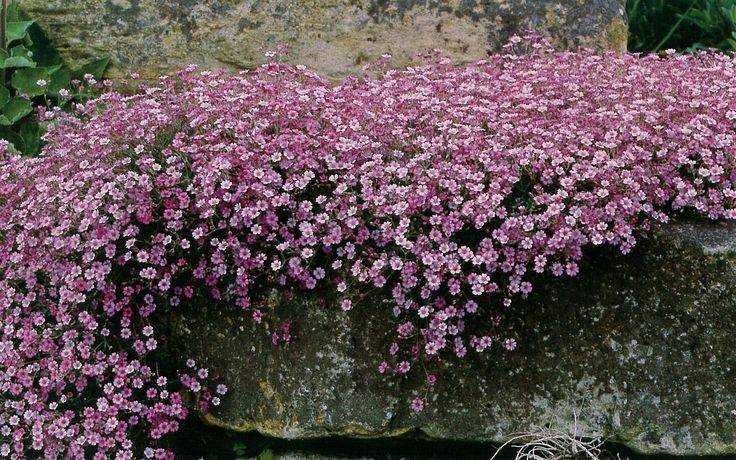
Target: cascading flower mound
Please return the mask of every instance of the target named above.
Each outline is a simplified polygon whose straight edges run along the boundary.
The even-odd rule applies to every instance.
[[[78,117],[58,115],[41,158],[21,158],[3,148],[0,170],[0,456],[71,456],[166,457],[155,440],[179,427],[192,393],[205,411],[226,389],[212,385],[206,370],[189,361],[178,374],[168,375],[157,366],[158,315],[194,298],[208,298],[212,308],[239,307],[257,322],[269,317],[266,299],[274,289],[298,295],[317,288],[334,292],[336,311],[372,307],[376,315],[395,315],[396,339],[379,371],[405,375],[418,360],[432,363],[446,356],[523,346],[523,331],[504,331],[503,314],[514,298],[528,294],[538,273],[575,275],[585,246],[607,244],[629,252],[638,233],[684,209],[714,219],[735,218],[736,60],[721,54],[646,56],[553,51],[537,43],[530,54],[502,54],[462,67],[437,58],[422,66],[345,80],[336,86],[304,68],[272,62],[246,73],[200,72],[190,68],[132,96],[110,93],[83,108]],[[272,343],[291,340],[288,322],[284,323]],[[410,403],[419,412],[427,403],[418,397]]]

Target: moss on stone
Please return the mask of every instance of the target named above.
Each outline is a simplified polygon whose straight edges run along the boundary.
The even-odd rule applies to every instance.
[[[619,51],[626,51],[626,44],[628,40],[628,24],[621,18],[613,18],[612,20],[605,29],[605,34],[603,34],[604,42],[601,47]]]

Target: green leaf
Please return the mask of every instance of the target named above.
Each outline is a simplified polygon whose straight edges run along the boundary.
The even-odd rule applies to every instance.
[[[6,27],[6,46],[17,40],[23,39],[26,35],[29,27],[35,22],[33,21],[8,21]]]
[[[41,142],[42,128],[35,119],[31,117],[23,121],[20,127],[19,133],[25,144],[25,153],[29,155],[36,155],[40,152]]]
[[[5,69],[9,69],[13,67],[19,68],[22,67],[36,67],[36,63],[27,58],[20,56],[10,57],[6,59],[2,66]]]
[[[84,65],[79,68],[75,70],[74,74],[75,78],[82,80],[85,74],[90,74],[94,76],[98,80],[102,79],[106,70],[110,63],[110,58],[99,59],[90,61]]]
[[[32,112],[31,102],[26,99],[18,97],[14,97],[5,104],[2,109],[2,115],[5,119],[0,119],[0,124],[5,125],[12,125],[27,115]]]
[[[23,138],[17,133],[10,128],[6,128],[0,127],[0,138],[4,139],[12,143],[16,150],[24,153],[26,150],[25,144]],[[2,121],[3,115],[0,115],[0,121]]]
[[[2,68],[22,68],[35,67],[35,63],[32,61],[24,57],[10,57],[6,59],[2,64]]]
[[[41,95],[46,93],[51,76],[49,72],[49,68],[43,67],[38,67],[34,68],[22,68],[15,71],[11,79],[11,84],[19,93],[28,95],[32,97]],[[45,84],[39,84],[39,82],[45,82]]]
[[[33,59],[37,64],[37,66],[48,66],[60,63],[62,60],[55,46],[38,24],[33,24],[28,31],[28,35],[32,43],[29,48],[33,53]]]
[[[12,0],[8,6],[7,20],[8,22],[17,21],[21,21],[29,19],[27,15],[25,15],[16,3],[20,3]]]
[[[47,88],[48,94],[58,98],[59,95],[59,91],[64,88],[69,89],[70,85],[71,77],[71,72],[66,66],[62,66],[55,71],[51,74],[51,79]]]
[[[0,86],[0,107],[4,106],[9,100],[10,98],[10,94],[8,90],[5,86]]]
[[[0,67],[5,68],[36,67],[36,63],[32,59],[32,54],[24,45],[19,45],[12,48],[9,58],[5,53],[4,60],[2,60],[3,57],[0,53],[0,58],[1,62]]]
[[[32,52],[27,48],[23,45],[18,45],[11,48],[10,52],[10,56],[15,57],[23,57],[32,58]]]

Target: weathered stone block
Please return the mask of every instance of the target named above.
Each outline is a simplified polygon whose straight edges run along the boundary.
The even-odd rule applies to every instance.
[[[277,307],[288,317],[295,318],[296,343],[284,349],[273,349],[261,330],[233,310],[194,307],[180,318],[176,328],[186,350],[223,375],[231,390],[219,410],[205,416],[210,423],[236,430],[254,430],[282,438],[306,438],[336,435],[370,437],[391,436],[417,429],[437,439],[500,441],[513,432],[546,425],[568,431],[577,417],[579,436],[604,436],[641,451],[681,454],[736,454],[736,335],[736,224],[682,223],[671,225],[642,242],[631,255],[622,256],[600,251],[587,257],[577,278],[546,280],[527,300],[512,309],[506,324],[522,334],[518,350],[510,354],[499,353],[452,363],[438,385],[436,397],[422,414],[411,414],[406,403],[417,386],[415,381],[381,377],[375,370],[393,336],[388,309],[376,302],[373,309],[363,306],[344,314],[336,306],[306,299],[283,302]]]
[[[364,62],[373,60],[385,53],[394,54],[396,66],[407,64],[415,53],[440,48],[458,61],[476,60],[485,56],[488,50],[497,50],[511,34],[533,29],[546,32],[562,47],[581,45],[620,50],[625,49],[627,36],[623,0],[204,0],[20,0],[20,5],[45,28],[66,58],[73,62],[93,57],[110,56],[114,62],[113,77],[134,69],[149,79],[192,62],[205,66],[249,67],[261,62],[265,51],[281,44],[290,45],[289,60],[307,65],[330,77],[340,77],[360,69]]]

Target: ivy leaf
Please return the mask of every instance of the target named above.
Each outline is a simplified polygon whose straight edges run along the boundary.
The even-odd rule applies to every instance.
[[[48,67],[36,67],[34,68],[22,68],[15,71],[11,79],[11,85],[21,94],[26,94],[32,97],[42,95],[46,93],[49,80],[52,79]],[[39,82],[44,82],[44,84],[39,84]]]
[[[18,97],[14,97],[5,104],[2,109],[2,114],[0,114],[0,125],[8,126],[13,124],[32,112],[32,107],[30,101],[26,99]]]
[[[33,21],[8,21],[6,27],[6,46],[17,40],[23,39],[26,35],[29,27],[35,22]]]

